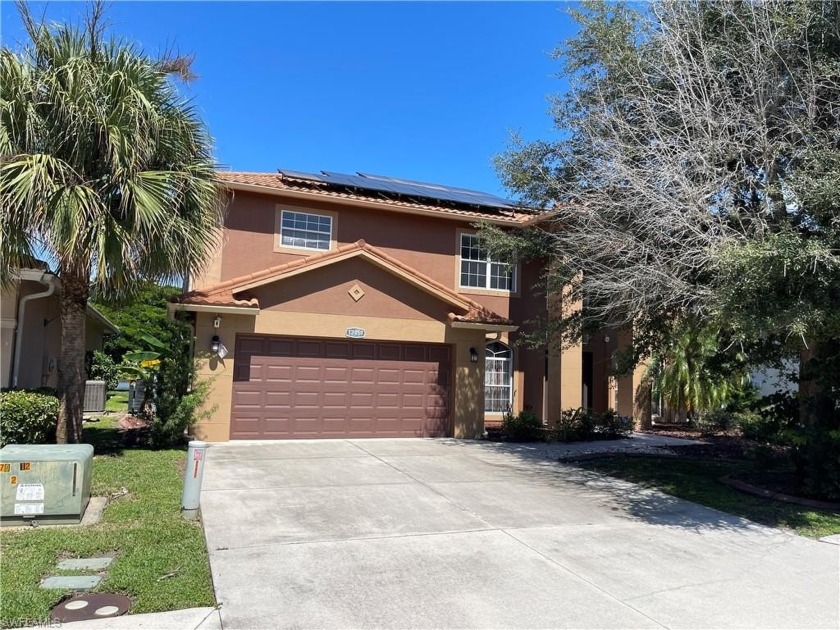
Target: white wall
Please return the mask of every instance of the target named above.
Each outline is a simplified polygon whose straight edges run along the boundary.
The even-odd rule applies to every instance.
[[[787,392],[796,392],[798,389],[798,382],[787,379],[785,375],[790,373],[797,374],[799,367],[799,361],[795,359],[790,359],[785,362],[782,370],[768,367],[753,371],[751,378],[754,386],[759,389],[759,396],[765,396],[770,395],[778,391]]]

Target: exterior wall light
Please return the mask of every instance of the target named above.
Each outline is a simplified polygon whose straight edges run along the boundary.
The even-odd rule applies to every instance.
[[[471,347],[469,350],[470,363],[474,364],[478,363],[478,353],[476,349],[477,348]]]

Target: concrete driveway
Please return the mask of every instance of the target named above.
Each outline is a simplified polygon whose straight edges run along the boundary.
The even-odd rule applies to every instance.
[[[801,538],[629,484],[555,463],[549,450],[481,442],[411,439],[262,442],[232,442],[211,447],[205,472],[202,509],[215,587],[225,628],[840,628],[840,547]]]

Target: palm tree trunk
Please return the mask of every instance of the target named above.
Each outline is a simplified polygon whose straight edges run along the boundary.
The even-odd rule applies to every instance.
[[[633,416],[635,430],[640,431],[652,430],[651,401],[652,403],[652,389],[650,381],[646,380],[637,386],[634,397]]]
[[[61,276],[61,326],[62,330],[61,345],[61,358],[58,375],[61,398],[61,405],[58,422],[56,440],[58,444],[77,443],[81,440],[84,386],[85,382],[84,362],[86,342],[86,308],[89,292],[88,278],[82,275],[68,273]]]

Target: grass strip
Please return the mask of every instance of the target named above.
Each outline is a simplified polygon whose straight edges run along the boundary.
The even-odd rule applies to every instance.
[[[63,558],[114,555],[115,559],[96,591],[127,594],[134,602],[130,613],[144,613],[214,605],[215,601],[203,531],[199,523],[185,521],[180,514],[180,499],[186,449],[123,449],[113,420],[106,420],[85,429],[85,441],[95,446],[92,495],[113,497],[100,522],[90,527],[32,528],[24,530],[0,532],[0,627],[7,628],[46,620],[52,607],[69,593],[39,589],[42,577],[61,574],[56,565]]]
[[[105,410],[111,412],[118,412],[127,413],[128,409],[128,401],[129,391],[120,391],[112,390],[107,392],[107,398],[105,406]]]

